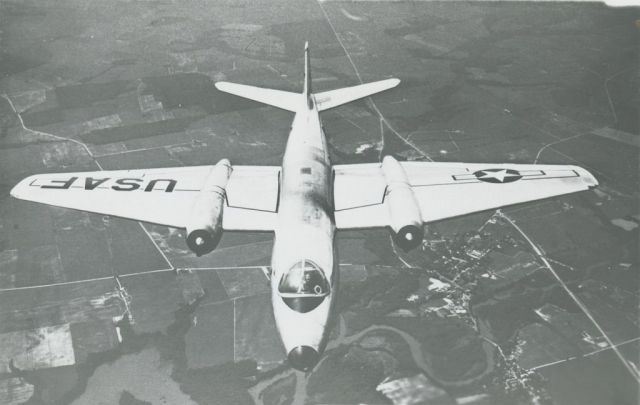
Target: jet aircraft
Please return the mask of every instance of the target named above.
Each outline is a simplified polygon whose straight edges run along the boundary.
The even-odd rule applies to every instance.
[[[318,93],[312,92],[309,49],[306,43],[303,92],[297,93],[224,82],[215,83],[218,90],[293,112],[294,116],[281,166],[232,166],[226,158],[213,165],[187,167],[46,174],[32,175],[12,188],[11,195],[19,199],[184,229],[187,245],[198,257],[215,250],[224,231],[262,231],[274,233],[270,280],[272,305],[276,326],[292,367],[307,371],[316,365],[327,342],[330,319],[337,296],[339,270],[335,240],[336,230],[387,228],[395,244],[406,251],[418,247],[423,239],[423,224],[476,212],[591,189],[599,184],[587,170],[576,166],[560,165],[416,162],[400,162],[388,155],[378,163],[332,165],[319,113],[397,86],[400,80],[394,78]]]

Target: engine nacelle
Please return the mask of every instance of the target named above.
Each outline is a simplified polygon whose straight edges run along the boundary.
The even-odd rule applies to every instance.
[[[222,222],[226,193],[225,189],[232,170],[229,160],[223,158],[212,169],[203,187],[196,198],[192,207],[186,227],[186,244],[197,256],[201,256],[214,250],[217,246],[222,236]]]
[[[385,156],[382,163],[382,169],[387,185],[385,199],[390,215],[390,227],[393,233],[394,242],[404,250],[407,251],[420,246],[424,235],[423,223],[419,205],[410,185],[406,174],[403,168],[397,160],[391,156]]]

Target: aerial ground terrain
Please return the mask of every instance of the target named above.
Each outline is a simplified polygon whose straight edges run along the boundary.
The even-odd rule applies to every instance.
[[[601,4],[293,1],[150,1],[8,0],[0,2],[0,403],[57,404],[534,404],[637,405],[640,349],[638,254],[639,207],[638,28],[636,10],[608,8]],[[338,233],[337,243],[341,264],[341,287],[331,338],[322,361],[309,373],[296,372],[287,363],[273,323],[267,281],[273,235],[227,233],[216,251],[199,259],[186,248],[183,231],[13,200],[8,191],[21,179],[35,173],[213,164],[225,157],[235,164],[279,165],[292,114],[218,92],[213,83],[224,80],[294,91],[302,89],[303,41],[310,40],[316,92],[397,76],[403,82],[394,90],[322,114],[334,163],[376,162],[386,153],[404,160],[573,164],[589,169],[601,183],[595,190],[429,224],[423,246],[409,253],[394,247],[387,230]]]

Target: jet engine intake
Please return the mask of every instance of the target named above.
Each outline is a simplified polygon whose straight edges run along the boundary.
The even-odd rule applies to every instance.
[[[230,162],[226,159],[221,159],[212,169],[203,187],[196,198],[192,207],[186,229],[186,244],[197,256],[201,256],[214,250],[217,246],[222,236],[223,229],[222,226],[223,210],[225,203],[227,183],[232,171]]]
[[[422,242],[424,232],[422,218],[419,205],[412,189],[405,171],[399,162],[391,156],[385,156],[382,163],[382,169],[387,185],[385,200],[389,210],[390,220],[390,226],[395,244],[399,246],[405,251],[411,250],[419,246]]]

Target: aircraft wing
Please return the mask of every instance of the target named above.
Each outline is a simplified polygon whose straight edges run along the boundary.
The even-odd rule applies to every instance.
[[[586,170],[577,166],[559,165],[445,163],[435,162],[400,162],[415,196],[425,223],[462,215],[590,189],[598,185],[597,180]],[[334,184],[334,196],[336,225],[338,229],[350,229],[384,227],[390,225],[389,213],[385,201],[387,187],[380,163],[368,164],[340,165],[334,166],[335,179]]]
[[[21,181],[10,192],[16,198],[50,205],[180,228],[184,228],[195,199],[214,166],[185,167],[47,174],[33,175]],[[263,166],[234,166],[226,188],[226,202],[223,212],[223,230],[272,231],[275,223],[279,189],[279,167]]]

